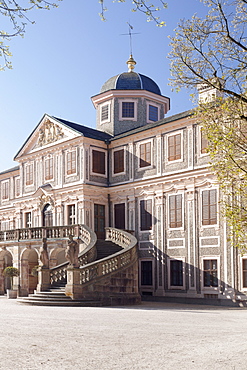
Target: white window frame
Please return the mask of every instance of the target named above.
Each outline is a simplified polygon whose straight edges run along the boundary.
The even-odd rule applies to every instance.
[[[165,135],[165,140],[166,148],[164,152],[165,152],[165,161],[166,165],[167,165],[175,163],[183,162],[184,160],[184,130],[177,130]],[[169,152],[168,139],[169,137],[178,135],[180,134],[181,136],[181,157],[180,159],[172,160],[168,160]]]
[[[50,181],[54,181],[55,164],[55,156],[51,154],[50,154],[44,157],[44,181],[45,183]],[[52,177],[48,179],[46,179],[46,161],[50,160],[51,158],[52,160]]]
[[[148,123],[152,123],[156,122],[160,120],[160,109],[161,109],[160,105],[157,104],[157,103],[149,101],[147,101],[146,104],[146,109],[147,113],[146,115],[146,119]],[[149,107],[152,106],[159,108],[158,109],[158,117],[157,121],[153,121],[149,119]]]
[[[150,258],[141,258],[143,259],[139,259],[139,280],[140,284],[139,285],[140,289],[142,289],[146,291],[153,291],[153,290],[155,286],[155,282],[154,265],[154,259]],[[151,261],[152,263],[152,285],[141,285],[141,263],[144,262],[148,262]]]
[[[107,170],[108,172],[107,165],[107,151],[105,149],[97,148],[99,147],[94,147],[90,146],[90,175],[92,176],[96,176],[104,178],[107,178]],[[101,174],[96,172],[93,172],[93,150],[106,153],[105,154],[105,174]]]
[[[2,202],[8,201],[10,198],[10,182],[9,180],[5,180],[1,182],[1,198]],[[3,192],[4,184],[8,184],[8,196],[7,198],[3,198]]]
[[[146,197],[142,197],[138,199],[138,230],[140,234],[147,233],[151,234],[153,233],[154,225],[154,197],[152,196],[148,196]],[[152,223],[152,228],[148,230],[141,230],[141,207],[140,205],[142,200],[151,200],[152,202],[152,220],[151,225]],[[149,241],[151,240],[146,240]]]
[[[27,228],[31,228],[32,226],[32,224],[33,216],[31,211],[28,211],[24,213],[24,220],[25,224],[24,227]],[[30,220],[31,221],[27,222],[27,215],[29,215],[30,213]],[[29,225],[31,226],[27,226],[27,223],[31,224]]]
[[[99,115],[100,114],[99,120],[100,124],[109,123],[111,120],[111,101],[109,102],[110,101],[106,102],[100,105]],[[104,120],[101,119],[102,115],[102,108],[106,106],[108,106],[108,118]]]
[[[205,157],[209,155],[209,153],[205,152],[207,153],[201,153],[201,148],[202,150],[201,146],[202,136],[202,128],[204,128],[200,125],[198,125],[197,128],[197,132],[198,142],[199,140],[198,145],[198,151],[199,157]]]
[[[77,176],[78,172],[78,155],[77,148],[72,148],[68,150],[65,153],[65,171],[66,177],[70,177]],[[68,162],[67,157],[68,153],[72,153],[70,152],[75,152],[75,172],[70,174],[67,173],[68,169]]]
[[[221,286],[220,277],[220,256],[218,255],[210,255],[206,256],[202,256],[201,259],[200,266],[201,290],[203,294],[207,294],[218,293],[220,292],[220,284]],[[216,287],[205,287],[204,284],[204,260],[217,260],[217,272],[218,286]]]
[[[21,181],[20,176],[16,176],[18,177],[15,177],[15,197],[17,198],[21,196]],[[19,195],[17,195],[17,182],[19,179]]]
[[[70,225],[75,225],[77,220],[77,207],[76,203],[70,203],[72,204],[67,204],[66,209],[66,216],[67,224]],[[70,206],[74,206],[75,213],[74,216],[75,223],[73,224],[74,223],[70,224],[68,223],[69,221],[70,216],[69,215],[69,207],[72,207]]]
[[[24,169],[25,177],[25,187],[30,187],[34,185],[34,178],[35,174],[34,165],[34,161],[30,161],[32,162],[25,163]],[[28,184],[27,183],[27,168],[28,166],[32,166],[33,172],[32,179],[33,179],[32,183]]]
[[[135,99],[131,99],[127,98],[125,99],[119,99],[119,121],[137,121],[137,100]],[[123,117],[122,114],[122,103],[125,102],[133,102],[134,104],[134,117]]]
[[[167,217],[168,223],[167,227],[169,231],[182,230],[184,230],[185,225],[185,217],[184,213],[185,211],[185,207],[184,202],[185,204],[184,197],[184,192],[183,192],[179,191],[181,192],[172,193],[168,194],[167,199]],[[170,196],[174,196],[175,195],[182,195],[182,226],[180,227],[174,228],[170,228],[170,206],[169,208],[170,200]]]
[[[181,256],[175,257],[176,256],[172,257],[168,257],[167,260],[168,284],[168,289],[171,290],[185,290],[185,277],[186,279],[185,273],[185,269],[186,263],[185,257],[179,257]],[[171,285],[171,278],[170,274],[171,270],[171,261],[175,261],[174,260],[182,261],[182,270],[183,284],[184,285],[180,286]]]
[[[153,152],[154,146],[153,142],[154,142],[153,138],[149,139],[147,139],[143,141],[138,142],[136,145],[137,157],[138,162],[137,171],[144,171],[148,169],[152,169],[154,165],[153,158]],[[140,166],[140,151],[141,145],[149,143],[150,141],[151,146],[150,151],[151,149],[151,164],[149,166],[141,167]]]
[[[217,186],[211,186],[213,187],[205,188],[201,188],[199,191],[199,224],[201,229],[215,228],[218,229],[219,227],[219,187]],[[217,222],[216,224],[208,225],[203,225],[202,222],[202,214],[203,210],[202,203],[202,192],[207,190],[216,190],[217,192]]]
[[[125,146],[121,146],[121,147],[114,148],[112,151],[112,177],[115,177],[121,175],[125,175],[126,173],[126,148]],[[114,152],[121,150],[123,149],[124,151],[124,171],[118,173],[114,173]]]

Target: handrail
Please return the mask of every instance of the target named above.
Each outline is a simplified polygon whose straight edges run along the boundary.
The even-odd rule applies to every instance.
[[[0,242],[14,242],[34,240],[40,240],[44,238],[49,239],[66,239],[69,235],[73,235],[75,237],[80,237],[80,230],[81,232],[80,225],[64,225],[66,226],[61,226],[39,227],[24,228],[2,231],[0,231]]]
[[[100,279],[109,274],[121,268],[126,267],[134,263],[137,259],[137,239],[132,235],[122,230],[116,229],[117,228],[106,227],[106,240],[111,241],[116,244],[120,245],[124,249],[112,255],[96,261],[90,263],[80,268],[80,284],[84,285],[89,284],[92,280],[96,279]]]
[[[85,248],[78,254],[79,265],[82,266],[91,262],[95,260],[97,254],[96,245],[97,237],[95,233],[91,229],[85,225],[78,225],[79,229],[80,241],[84,242]],[[55,285],[61,283],[66,282],[67,272],[66,268],[69,262],[67,261],[50,269],[50,279],[51,285]]]

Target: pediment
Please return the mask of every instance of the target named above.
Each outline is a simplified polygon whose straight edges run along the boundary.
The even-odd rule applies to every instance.
[[[50,148],[50,147],[74,138],[80,136],[74,131],[67,127],[61,122],[48,115],[44,115],[44,116],[31,134],[15,157],[15,159],[22,157],[24,155],[32,154],[45,148]]]

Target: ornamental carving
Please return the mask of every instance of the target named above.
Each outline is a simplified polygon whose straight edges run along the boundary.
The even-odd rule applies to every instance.
[[[53,123],[47,120],[39,131],[39,136],[37,144],[37,147],[41,147],[48,144],[59,140],[63,138],[64,136],[64,134],[62,130],[59,125]]]
[[[52,198],[51,197],[51,196],[43,194],[43,195],[39,197],[39,208],[42,209],[43,209],[43,207],[47,204],[51,204],[51,206],[54,206],[54,202]]]

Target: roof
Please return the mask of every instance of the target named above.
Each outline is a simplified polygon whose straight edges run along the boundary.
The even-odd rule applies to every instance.
[[[189,110],[169,117],[167,117],[161,120],[147,124],[143,126],[136,128],[132,130],[129,130],[125,132],[115,136],[110,139],[110,141],[116,140],[124,137],[138,133],[155,127],[161,126],[168,123],[176,121],[180,119],[188,117],[194,115],[193,110]]]
[[[0,171],[0,175],[5,174],[19,170],[20,167],[19,166],[15,166],[15,167],[5,170],[1,172]]]
[[[104,83],[101,89],[100,93],[102,93],[111,90],[146,90],[156,94],[161,95],[161,92],[157,84],[150,78],[144,75],[134,72],[125,72],[118,75],[112,77]]]
[[[104,141],[109,139],[113,137],[112,136],[104,132],[91,128],[72,122],[59,118],[55,117],[51,117],[53,118],[70,128],[78,132],[84,136],[90,138]]]

